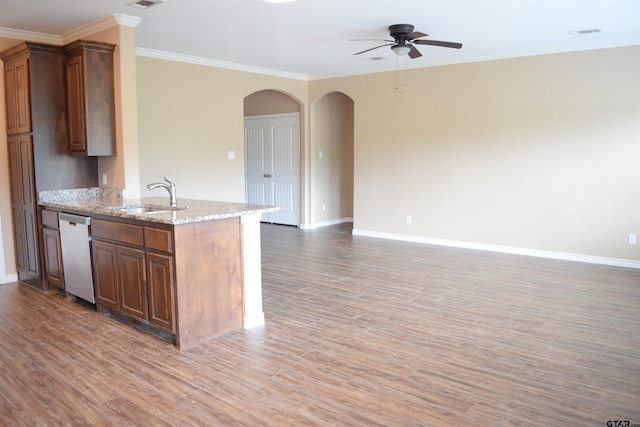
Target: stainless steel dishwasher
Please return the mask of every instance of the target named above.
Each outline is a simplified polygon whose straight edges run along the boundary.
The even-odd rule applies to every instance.
[[[90,217],[66,213],[60,213],[59,218],[60,233],[66,292],[76,296],[91,303],[95,303],[91,256],[90,238]]]

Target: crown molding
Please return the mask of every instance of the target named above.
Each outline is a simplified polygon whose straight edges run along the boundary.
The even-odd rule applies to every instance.
[[[118,23],[120,25],[132,27],[137,27],[143,20],[142,18],[130,15],[120,14],[113,14],[114,17]]]
[[[140,56],[186,63],[246,72],[299,80],[308,81],[308,76],[302,74],[287,72],[242,64],[220,61],[202,57],[186,55],[138,47],[136,50],[136,55]]]
[[[101,31],[108,29],[117,25],[122,25],[136,27],[143,19],[134,16],[119,14],[114,14],[85,25],[66,33],[61,36],[63,44],[84,38]]]
[[[0,37],[15,39],[61,46],[73,41],[78,40],[98,32],[118,25],[136,27],[142,22],[142,18],[129,15],[119,14],[114,14],[82,26],[66,33],[58,35],[15,29],[0,27]]]
[[[56,45],[63,45],[62,40],[60,36],[49,34],[22,30],[2,27],[0,27],[0,37],[4,37],[12,39],[22,40],[26,40],[34,42],[41,43]]]

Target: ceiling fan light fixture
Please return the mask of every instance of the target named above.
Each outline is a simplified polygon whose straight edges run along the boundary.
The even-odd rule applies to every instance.
[[[392,51],[399,56],[404,56],[408,54],[409,53],[411,49],[409,45],[395,45],[391,47]]]

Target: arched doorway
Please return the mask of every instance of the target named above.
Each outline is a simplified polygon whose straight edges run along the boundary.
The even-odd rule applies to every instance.
[[[263,90],[249,95],[244,99],[245,193],[246,202],[252,204],[280,205],[280,211],[263,214],[262,221],[280,224],[299,226],[301,217],[301,147],[300,104],[290,96],[274,90]]]
[[[354,174],[354,103],[351,98],[341,92],[333,92],[325,95],[314,103],[312,149],[313,154],[311,163],[313,196],[312,213],[312,220],[313,228],[342,223],[353,222]]]

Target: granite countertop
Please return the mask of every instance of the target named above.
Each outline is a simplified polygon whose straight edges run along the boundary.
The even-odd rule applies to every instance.
[[[181,224],[214,220],[277,211],[280,207],[262,205],[178,198],[178,210],[172,211],[169,206],[169,197],[151,197],[135,199],[122,199],[122,191],[102,188],[92,188],[88,189],[78,189],[40,192],[38,196],[38,204],[44,207],[54,208],[74,213],[90,215],[95,214],[167,224]],[[166,207],[167,211],[155,213],[138,213],[112,209],[114,207],[148,204]]]

